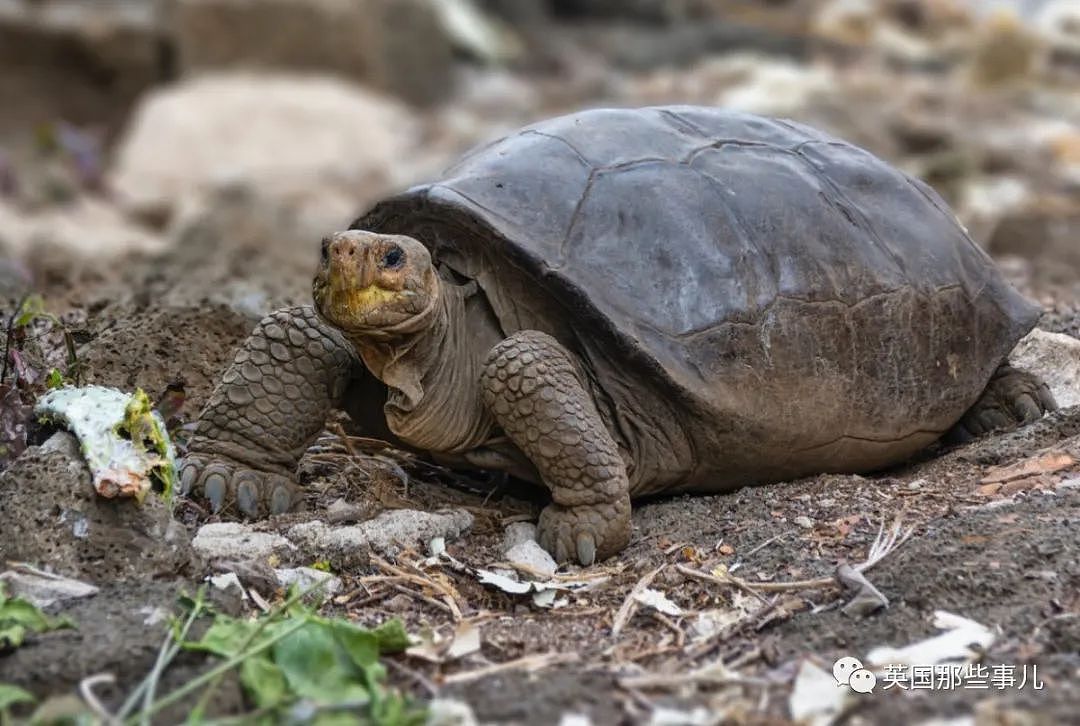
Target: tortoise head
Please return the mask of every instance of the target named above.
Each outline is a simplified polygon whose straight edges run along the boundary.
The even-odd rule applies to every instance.
[[[379,234],[357,230],[348,230],[323,238],[320,265],[313,282],[313,295],[316,308],[327,321],[344,332],[360,333],[382,331],[389,333],[422,316],[433,308],[439,292],[438,277],[432,265],[430,254],[423,244],[411,237]]]

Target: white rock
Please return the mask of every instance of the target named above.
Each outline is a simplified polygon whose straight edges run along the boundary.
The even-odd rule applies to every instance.
[[[501,549],[504,555],[516,546],[522,543],[530,541],[535,542],[537,537],[537,528],[535,524],[531,522],[515,522],[508,525],[504,531],[504,536]]]
[[[276,569],[275,573],[280,584],[286,588],[295,584],[301,591],[307,591],[320,583],[324,583],[318,592],[320,596],[331,596],[341,592],[343,585],[341,578],[324,571],[308,567],[299,567],[297,568],[288,568]]]
[[[355,196],[360,187],[390,187],[402,184],[408,161],[419,145],[419,123],[403,105],[337,79],[310,76],[231,73],[205,76],[148,94],[134,114],[133,119],[119,145],[116,166],[111,176],[112,187],[122,202],[131,212],[159,214],[175,210],[183,201],[227,187],[252,188],[268,196],[291,200],[324,194]]]
[[[794,518],[794,523],[800,527],[805,529],[809,529],[813,528],[814,524],[813,520],[803,514]]]
[[[849,688],[838,687],[832,674],[819,667],[808,659],[804,659],[800,664],[788,702],[789,711],[793,721],[810,726],[826,726],[833,723],[852,699],[853,693]]]
[[[427,726],[476,726],[478,722],[469,704],[461,700],[442,698],[436,698],[429,702],[428,709]]]
[[[508,562],[528,568],[530,576],[549,578],[557,571],[557,564],[550,554],[545,550],[534,540],[531,539],[518,543],[505,552],[505,557]]]
[[[744,80],[721,93],[716,103],[729,109],[768,115],[792,114],[806,107],[814,97],[834,94],[837,82],[833,74],[823,67],[812,67],[787,61],[771,60],[749,55],[733,55],[724,59],[733,74],[742,73]]]
[[[51,246],[97,258],[115,256],[133,252],[157,252],[166,248],[166,242],[163,237],[148,231],[127,218],[118,208],[106,202],[87,196],[82,196],[65,205],[27,211],[7,202],[0,201],[0,239],[9,254],[21,255],[43,246]]]
[[[5,584],[8,595],[23,598],[41,609],[57,603],[93,596],[99,591],[98,587],[81,581],[43,572],[32,572],[11,570],[0,573],[0,582]]]
[[[1037,32],[1056,50],[1080,56],[1080,7],[1075,0],[1054,0],[1045,4],[1035,18],[1034,25]]]
[[[1010,361],[1016,367],[1038,375],[1045,381],[1059,406],[1066,407],[1080,404],[1080,340],[1069,335],[1050,332],[1036,328],[1021,340],[1011,354]]]
[[[261,559],[293,548],[286,538],[274,533],[254,531],[250,526],[236,522],[222,522],[203,525],[198,531],[192,541],[192,547],[203,557],[209,560],[227,559],[238,560]]]
[[[413,510],[391,510],[383,513],[372,519],[356,525],[332,527],[318,520],[295,525],[286,532],[288,538],[298,545],[313,552],[333,557],[337,553],[354,551],[366,547],[383,554],[393,555],[400,551],[402,545],[416,544],[425,547],[434,537],[444,537],[449,540],[455,539],[472,527],[473,516],[465,510],[453,510],[442,513],[433,513]]]

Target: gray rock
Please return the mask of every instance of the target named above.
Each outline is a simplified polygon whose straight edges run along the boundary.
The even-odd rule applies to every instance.
[[[24,133],[45,119],[63,118],[74,123],[115,123],[122,119],[132,103],[143,90],[165,79],[166,71],[161,55],[163,36],[155,2],[148,0],[98,0],[90,4],[82,0],[3,0],[0,4],[0,101],[6,110],[0,117],[0,136],[9,132]]]
[[[506,561],[529,569],[538,574],[525,573],[530,577],[545,577],[550,578],[557,571],[557,564],[549,553],[545,550],[534,540],[530,539],[516,544],[505,553]]]
[[[174,0],[172,16],[180,67],[183,73],[226,68],[284,69],[331,72],[398,95],[416,104],[429,104],[445,99],[453,87],[453,45],[430,0]]]
[[[435,537],[444,537],[449,540],[455,539],[470,529],[473,523],[473,516],[465,510],[451,510],[440,514],[411,510],[391,510],[358,525],[332,527],[318,520],[295,525],[286,532],[287,537],[311,556],[318,559],[327,559],[335,563],[369,550],[390,556],[396,555],[403,546],[416,546],[426,552],[428,542]]]
[[[1020,341],[1010,356],[1010,361],[1014,366],[1038,375],[1046,382],[1058,405],[1064,408],[1080,404],[1080,340],[1069,335],[1049,332],[1036,328]]]
[[[341,579],[333,574],[309,567],[299,567],[297,568],[283,568],[275,570],[279,583],[284,587],[295,585],[302,591],[307,591],[319,584],[324,582],[318,594],[319,599],[335,595],[343,589],[343,583]]]
[[[505,529],[501,550],[504,555],[516,546],[522,543],[530,541],[536,541],[536,535],[537,529],[535,524],[531,522],[517,522],[509,524]]]
[[[274,533],[255,531],[252,526],[237,522],[222,522],[203,525],[198,531],[192,542],[193,549],[207,560],[263,560],[272,555],[286,555],[294,548],[286,538]]]
[[[106,672],[115,676],[117,686],[100,690],[109,709],[116,709],[124,694],[130,693],[152,669],[162,643],[169,638],[169,619],[162,614],[176,612],[177,597],[184,593],[192,596],[195,588],[185,583],[144,580],[124,580],[102,584],[100,593],[94,597],[71,601],[58,607],[52,614],[69,617],[78,627],[52,631],[36,636],[21,647],[3,656],[0,667],[4,682],[24,688],[41,699],[51,695],[77,692],[79,684],[89,675]],[[160,693],[169,693],[221,662],[216,656],[187,651],[165,670],[159,683]],[[244,702],[238,678],[224,678],[209,705],[207,717],[214,718],[242,712]],[[157,714],[154,720],[160,723],[184,723],[193,702],[186,700]]]
[[[192,552],[186,531],[172,516],[165,502],[155,494],[148,495],[141,504],[129,499],[104,499],[95,493],[90,482],[90,473],[80,453],[76,439],[65,431],[52,436],[41,447],[31,447],[0,476],[0,561],[22,561],[37,565],[47,564],[56,573],[97,584],[130,577],[149,579],[182,571],[192,563]]]
[[[289,225],[273,239],[312,228],[334,229],[355,214],[358,207],[414,179],[414,157],[430,157],[430,149],[420,149],[422,127],[417,115],[397,100],[338,78],[280,73],[214,72],[154,90],[143,98],[119,141],[108,183],[125,212],[147,221],[168,225],[180,232],[203,215],[208,200],[230,202],[259,223]],[[310,253],[312,247],[295,236],[288,239],[292,248]],[[234,245],[228,237],[216,243]],[[281,215],[277,221],[267,211]]]
[[[57,604],[92,596],[98,592],[99,588],[84,582],[39,571],[10,570],[0,573],[0,582],[5,583],[7,594],[27,600],[41,609]]]

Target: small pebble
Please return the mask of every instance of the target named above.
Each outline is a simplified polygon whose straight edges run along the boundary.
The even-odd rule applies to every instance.
[[[814,522],[808,517],[804,515],[796,517],[793,520],[795,524],[805,529],[810,529],[814,527]]]

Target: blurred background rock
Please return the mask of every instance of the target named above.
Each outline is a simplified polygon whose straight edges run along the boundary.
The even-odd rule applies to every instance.
[[[856,142],[931,183],[946,197],[977,240],[1002,259],[1018,283],[1050,305],[1064,294],[1075,298],[1080,251],[1080,1],[1057,0],[0,0],[0,286],[9,297],[33,287],[61,305],[87,306],[96,298],[220,303],[251,318],[281,303],[305,299],[319,237],[344,225],[378,196],[436,173],[463,150],[529,121],[590,105],[711,104],[799,119]]]

